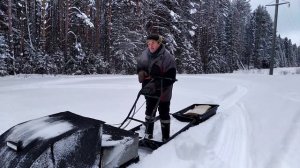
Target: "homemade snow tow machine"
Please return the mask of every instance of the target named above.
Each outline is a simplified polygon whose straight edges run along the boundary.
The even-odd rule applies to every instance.
[[[193,104],[177,112],[171,114],[171,136],[167,141],[163,142],[155,134],[152,140],[144,138],[143,130],[147,123],[133,117],[139,111],[135,108],[141,95],[150,96],[146,88],[141,88],[133,105],[124,121],[117,127],[106,124],[103,121],[81,116],[68,111],[62,112],[21,123],[9,129],[0,136],[0,162],[1,168],[64,168],[68,167],[81,168],[95,168],[93,167],[107,168],[126,167],[131,164],[139,161],[139,151],[144,150],[153,151],[171,140],[184,131],[206,120],[215,114],[219,105],[211,104]],[[136,126],[128,130],[125,129],[131,121],[139,122]],[[181,127],[172,129],[172,125],[178,125]],[[158,124],[159,117],[156,117],[155,124]],[[159,97],[157,97],[157,102],[156,109],[158,105]],[[162,86],[163,79],[159,78]]]

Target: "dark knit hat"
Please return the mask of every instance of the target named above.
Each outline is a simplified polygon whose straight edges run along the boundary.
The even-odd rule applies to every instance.
[[[162,36],[161,36],[157,34],[151,34],[147,36],[147,41],[150,40],[154,40],[161,44],[163,40]]]

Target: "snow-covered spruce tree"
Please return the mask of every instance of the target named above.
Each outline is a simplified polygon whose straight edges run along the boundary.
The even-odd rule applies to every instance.
[[[7,67],[7,63],[6,62],[9,57],[10,57],[9,48],[8,44],[7,44],[4,36],[0,34],[0,76],[3,76],[8,75]]]
[[[3,33],[7,35],[7,43],[9,50],[9,57],[8,57],[6,62],[7,66],[7,72],[10,74],[16,74],[16,70],[15,51],[14,53],[15,47],[15,38],[14,40],[15,34],[13,30],[16,30],[14,22],[16,18],[15,14],[12,12],[16,10],[15,9],[13,2],[13,0],[2,0],[0,4],[0,33]]]
[[[244,64],[247,62],[247,58],[245,58],[246,53],[247,41],[246,30],[247,22],[249,22],[251,13],[250,6],[249,2],[245,0],[235,0],[231,2],[231,6],[230,8],[226,26],[227,38],[226,37],[228,46],[226,54],[226,61],[227,61],[230,68],[230,72],[234,72],[232,71],[239,69],[243,69],[245,68]]]
[[[34,58],[35,62],[34,60],[35,67],[34,65],[34,72],[32,73],[41,74],[49,74],[49,68],[48,61],[49,55],[44,53],[45,52],[38,51],[40,52],[37,52]]]
[[[59,50],[56,51],[50,55],[49,60],[48,58],[49,62],[49,73],[52,74],[56,75],[57,74],[63,74],[64,72],[64,59],[63,52]]]
[[[192,22],[192,29],[191,33],[195,33],[191,39],[192,41],[192,45],[195,50],[196,54],[195,61],[194,65],[195,63],[197,66],[197,72],[195,73],[205,73],[203,69],[203,59],[202,55],[207,51],[203,49],[207,46],[204,39],[206,39],[205,26],[206,24],[203,22],[204,18],[204,14],[203,14],[205,10],[203,4],[206,2],[200,1],[191,0],[189,3],[190,5],[187,10],[189,11],[190,19],[191,17],[190,22]]]
[[[65,16],[64,23],[64,43],[65,41],[64,48],[64,72],[68,74],[72,74],[77,73],[81,74],[82,72],[81,68],[83,59],[86,55],[85,51],[86,47],[82,44],[89,44],[92,42],[87,42],[87,37],[88,30],[94,28],[94,24],[91,22],[89,12],[85,13],[84,11],[88,11],[93,8],[93,4],[88,7],[87,3],[92,3],[91,1],[86,2],[78,1],[74,1],[66,0],[64,6],[65,11],[64,16]]]
[[[105,62],[105,57],[103,56],[99,53],[96,55],[95,55],[94,59],[90,59],[92,60],[92,65],[94,65],[94,66],[90,68],[93,68],[94,67],[96,72],[99,74],[102,74],[108,72],[106,71],[109,67],[109,64],[106,60]]]
[[[276,58],[278,59],[275,59],[274,67],[285,67],[287,64],[286,58],[285,56],[283,39],[281,39],[280,35],[278,38],[277,36],[276,47],[277,45],[276,50]]]
[[[111,55],[112,59],[111,59],[110,63],[114,69],[113,72],[115,73],[128,74],[132,74],[136,73],[136,59],[142,51],[144,47],[143,28],[142,29],[141,18],[142,20],[140,13],[137,13],[137,8],[138,4],[134,1],[122,0],[113,1],[112,6],[112,13],[111,20],[112,24],[111,33]]]
[[[230,72],[230,67],[229,67],[227,62],[226,61],[226,56],[227,58],[229,57],[225,55],[227,54],[226,52],[229,47],[228,44],[228,40],[226,32],[226,27],[227,23],[226,20],[229,16],[230,10],[231,5],[230,0],[223,0],[221,1],[217,1],[218,3],[218,5],[216,6],[218,9],[217,17],[218,19],[216,31],[217,35],[216,42],[217,48],[220,54],[219,53],[221,59],[218,61],[219,65],[219,73],[223,73]]]
[[[217,40],[219,35],[221,36],[224,34],[217,34],[223,31],[218,31],[219,23],[224,22],[224,18],[220,17],[222,9],[221,11],[219,7],[220,6],[220,2],[216,0],[210,1],[207,0],[202,2],[200,5],[200,11],[198,16],[197,14],[198,22],[199,26],[197,32],[197,50],[199,53],[201,57],[203,72],[206,73],[214,73],[216,69],[222,69],[219,67],[225,67],[225,65],[220,65],[216,64],[216,62],[213,63],[209,61],[214,61],[215,59],[214,57],[220,58],[220,51],[219,47],[222,46],[218,43],[221,42]],[[224,63],[224,61],[220,61],[219,63]],[[212,67],[215,66],[217,67]]]
[[[178,73],[201,73],[202,71],[200,62],[200,57],[197,56],[197,52],[193,45],[193,40],[192,40],[195,36],[195,31],[196,27],[195,23],[191,19],[191,14],[196,6],[186,1],[178,1],[161,1],[163,5],[167,7],[171,16],[171,30],[169,36],[166,37],[167,45],[172,44],[170,47],[174,46],[173,53],[176,59]]]
[[[290,66],[295,67],[298,65],[297,62],[297,46],[298,45],[294,44],[292,46],[292,58],[291,62],[292,60],[292,65]]]
[[[255,68],[268,68],[269,66],[269,61],[271,56],[272,42],[272,36],[273,36],[272,32],[273,26],[271,18],[265,7],[261,6],[257,6],[259,7],[253,12],[253,17],[250,19],[254,19],[254,22],[250,22],[256,24],[252,27],[254,27],[254,47],[252,59],[253,59],[253,64]]]
[[[253,68],[253,61],[252,57],[254,52],[254,48],[255,44],[254,45],[255,37],[255,21],[256,20],[252,19],[253,15],[251,12],[250,19],[247,23],[246,28],[246,45],[245,43],[246,47],[247,45],[244,57],[244,62],[246,66],[247,69],[249,69]]]
[[[224,59],[221,55],[217,46],[215,45],[217,44],[213,44],[212,48],[211,46],[208,52],[209,56],[208,54],[208,65],[206,66],[210,67],[206,69],[208,69],[207,73],[217,73],[221,72],[221,66],[219,66],[225,63]]]
[[[284,50],[285,53],[286,65],[284,66],[289,67],[293,66],[293,62],[295,62],[293,58],[292,45],[292,44],[291,40],[285,37],[283,40]]]
[[[98,58],[97,59],[94,53],[94,51],[89,51],[91,52],[88,52],[87,56],[84,57],[82,61],[82,65],[81,70],[82,74],[96,74],[97,72],[96,66],[98,65],[95,64]]]
[[[297,49],[297,65],[299,68],[300,64],[300,46],[298,46]]]

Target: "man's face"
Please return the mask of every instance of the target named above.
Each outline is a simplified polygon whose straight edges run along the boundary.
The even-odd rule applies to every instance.
[[[154,53],[160,46],[160,44],[155,40],[148,40],[147,42],[148,48],[151,53]]]

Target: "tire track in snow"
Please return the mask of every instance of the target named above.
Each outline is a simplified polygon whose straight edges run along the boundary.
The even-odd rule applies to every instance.
[[[214,127],[206,139],[210,142],[207,145],[210,150],[220,159],[225,163],[221,167],[236,168],[251,168],[252,166],[251,158],[249,150],[249,146],[248,137],[250,133],[249,126],[248,127],[249,120],[246,109],[240,100],[248,91],[247,89],[241,86],[238,86],[233,89],[229,91],[219,98],[219,102],[220,107],[217,114],[218,120],[214,123]],[[214,166],[217,167],[217,165]]]
[[[249,151],[249,146],[248,137],[250,133],[249,127],[248,125],[249,121],[248,117],[247,112],[243,104],[239,103],[234,106],[232,106],[226,114],[220,114],[225,116],[223,116],[223,121],[218,129],[220,129],[219,136],[216,140],[217,140],[214,145],[214,149],[218,154],[220,158],[223,158],[227,165],[231,168],[239,168],[243,167],[244,168],[251,167],[251,157]]]
[[[195,168],[242,168],[252,168],[249,147],[248,137],[250,133],[248,122],[249,121],[246,108],[244,106],[240,101],[241,99],[248,91],[247,89],[241,86],[237,86],[224,94],[215,102],[219,102],[220,107],[215,117],[200,126],[205,130],[210,130],[206,136],[204,136],[205,140],[204,144],[188,136],[185,138],[189,141],[177,141],[175,145],[175,150],[178,157],[182,160],[190,161],[195,164],[189,166]]]
[[[248,91],[247,88],[246,88],[242,86],[238,85],[231,90],[230,90],[222,96],[216,100],[214,101],[219,103],[220,106],[218,111],[225,111],[225,110],[230,108],[236,104]]]

